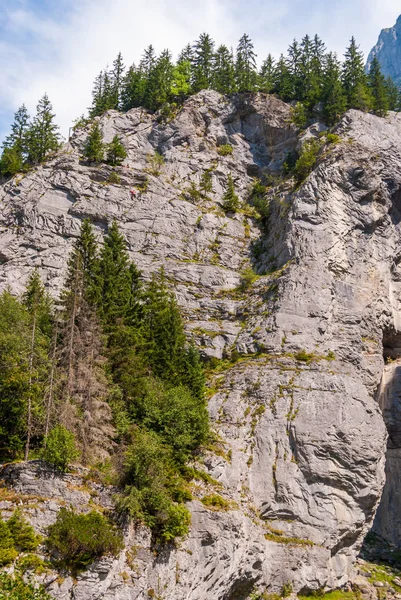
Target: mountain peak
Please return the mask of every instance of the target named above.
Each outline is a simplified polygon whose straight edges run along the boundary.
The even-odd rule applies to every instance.
[[[383,74],[391,77],[397,85],[401,83],[401,14],[393,27],[383,29],[380,34],[377,43],[372,49],[367,59],[366,70],[368,71],[374,57],[377,56],[381,66]]]

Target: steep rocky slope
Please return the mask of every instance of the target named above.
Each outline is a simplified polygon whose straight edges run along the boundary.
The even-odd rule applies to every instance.
[[[391,77],[398,86],[401,82],[401,15],[397,20],[396,24],[391,28],[386,28],[381,31],[377,43],[372,49],[368,57],[367,64],[367,70],[369,70],[371,63],[375,55],[379,60],[383,74]]]
[[[107,142],[117,133],[128,149],[128,159],[116,170],[122,179],[119,185],[107,183],[112,167],[85,165],[78,156],[88,130],[80,130],[56,157],[23,177],[18,176],[0,188],[0,282],[20,292],[32,267],[38,266],[48,286],[56,295],[63,279],[68,251],[84,217],[90,217],[100,236],[115,217],[127,239],[129,251],[146,277],[163,265],[185,314],[189,334],[193,336],[206,357],[238,359],[218,362],[210,377],[210,416],[221,441],[220,452],[205,452],[203,468],[219,483],[213,487],[230,502],[230,511],[209,510],[199,500],[214,484],[198,482],[193,485],[192,524],[189,538],[154,555],[148,531],[126,526],[126,550],[118,559],[101,561],[77,579],[53,579],[50,589],[57,598],[161,598],[168,600],[245,600],[253,589],[277,591],[290,582],[295,590],[339,587],[353,578],[353,564],[363,538],[371,526],[383,489],[387,433],[379,407],[397,395],[397,378],[386,370],[381,385],[385,355],[397,359],[401,348],[400,331],[401,116],[393,114],[384,119],[350,110],[336,129],[341,143],[324,145],[312,175],[295,191],[291,182],[271,190],[270,215],[265,231],[248,210],[226,216],[220,206],[228,175],[231,171],[241,198],[246,199],[254,177],[280,170],[287,153],[299,145],[299,135],[289,123],[289,107],[271,96],[239,96],[230,101],[211,90],[192,97],[168,124],[137,108],[123,115],[111,110],[99,119]],[[26,512],[39,531],[54,520],[59,503],[71,503],[82,510],[90,506],[91,491],[82,489],[81,473],[65,477],[44,476],[37,463],[28,466],[4,467],[2,477],[18,493],[42,498],[32,507],[27,500]],[[397,486],[397,457],[390,448],[385,518],[375,520],[378,533],[389,537],[385,520],[392,521],[391,485]],[[192,181],[198,186],[204,170],[211,170],[214,192],[197,199],[187,191]],[[398,406],[392,400],[384,415],[389,422],[390,439],[399,444],[390,424],[398,420]],[[252,263],[259,278],[241,287],[244,269]],[[113,490],[97,489],[100,504],[107,506]],[[220,156],[218,146],[231,143],[233,155]],[[6,495],[0,509],[10,509],[14,498]],[[164,165],[155,165],[154,151],[164,156]],[[141,192],[133,200],[129,191],[133,186]]]

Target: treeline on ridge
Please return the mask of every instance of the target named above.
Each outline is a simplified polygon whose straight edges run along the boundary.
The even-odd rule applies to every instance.
[[[401,92],[391,78],[383,76],[378,59],[373,58],[369,73],[365,73],[363,54],[353,37],[341,62],[335,53],[327,51],[325,43],[316,35],[312,38],[306,34],[300,43],[295,39],[285,54],[275,60],[270,53],[258,68],[253,42],[246,33],[240,39],[235,53],[225,45],[217,45],[208,33],[202,33],[193,45],[187,44],[174,63],[170,51],[166,49],[157,56],[152,44],[145,50],[139,62],[126,68],[120,52],[111,67],[101,71],[95,80],[92,93],[92,104],[89,110],[89,119],[82,115],[74,125],[79,126],[110,109],[127,111],[135,107],[143,107],[152,111],[161,110],[161,117],[170,118],[188,97],[204,89],[213,89],[226,95],[242,92],[263,92],[275,95],[286,102],[298,103],[295,116],[296,125],[305,126],[310,118],[318,118],[332,127],[348,108],[370,111],[379,116],[385,116],[388,110],[401,111]],[[36,115],[31,124],[24,104],[16,113],[11,133],[3,143],[3,152],[0,161],[0,175],[9,176],[40,163],[59,147],[60,139],[49,99],[45,93],[38,105]]]
[[[7,290],[0,295],[0,446],[2,455],[9,458],[42,456],[63,471],[77,457],[84,464],[106,469],[115,475],[125,491],[119,506],[151,527],[158,538],[167,541],[186,532],[189,524],[189,513],[182,502],[191,498],[186,481],[190,475],[186,463],[208,438],[208,418],[204,395],[204,373],[197,350],[187,343],[182,320],[174,295],[170,292],[163,271],[146,283],[134,263],[129,260],[123,237],[113,221],[100,248],[90,222],[85,220],[68,261],[66,282],[57,308],[46,292],[36,269],[32,274],[22,298],[16,298]]]
[[[371,111],[383,117],[388,110],[400,110],[401,102],[399,90],[392,80],[383,76],[377,57],[373,60],[369,74],[365,73],[363,54],[352,37],[341,64],[336,54],[327,51],[324,42],[316,35],[312,38],[306,34],[300,43],[296,40],[289,46],[286,57],[282,54],[276,62],[270,53],[258,69],[254,44],[246,33],[240,39],[235,53],[224,45],[217,46],[209,34],[203,33],[194,44],[187,44],[174,64],[170,50],[164,50],[157,56],[152,44],[145,50],[138,65],[134,64],[126,69],[120,52],[113,63],[112,68],[101,71],[95,80],[92,94],[93,100],[89,113],[91,119],[109,109],[126,111],[134,107],[144,107],[155,111],[171,103],[180,104],[189,96],[203,89],[213,89],[223,94],[230,95],[237,92],[253,92],[260,91],[276,95],[286,102],[295,101],[302,103],[309,117],[320,105],[320,113],[328,125],[332,125],[349,108]]]

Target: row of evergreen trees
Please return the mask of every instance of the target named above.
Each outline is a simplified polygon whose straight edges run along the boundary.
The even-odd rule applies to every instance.
[[[172,54],[166,49],[157,57],[152,44],[145,50],[138,65],[134,64],[126,70],[120,52],[114,62],[111,69],[105,69],[96,78],[92,94],[93,100],[90,110],[91,117],[102,114],[105,110],[114,109],[123,111],[142,106],[155,111],[167,103],[180,102],[190,95],[203,89],[212,88],[224,94],[260,91],[276,94],[285,101],[298,101],[303,103],[309,115],[321,102],[323,115],[329,125],[333,124],[346,109],[353,108],[372,112],[385,116],[386,110],[400,110],[400,93],[393,81],[383,76],[377,58],[373,60],[369,74],[365,74],[363,54],[352,37],[342,64],[335,53],[326,51],[326,46],[316,34],[312,39],[307,35],[299,42],[294,40],[288,49],[287,56],[282,55],[276,62],[270,54],[258,70],[254,46],[249,36],[245,34],[239,41],[235,54],[224,45],[216,46],[210,35],[203,33],[193,45],[188,44],[180,54],[176,63],[172,61]]]
[[[208,418],[204,397],[204,375],[197,350],[187,343],[180,312],[162,271],[146,284],[134,263],[130,262],[123,237],[114,221],[99,248],[90,222],[85,220],[68,262],[68,271],[59,307],[55,308],[44,288],[37,271],[32,272],[25,294],[19,300],[6,291],[0,295],[0,449],[14,457],[23,453],[26,459],[50,440],[63,443],[60,427],[74,433],[83,464],[97,464],[112,456],[121,457],[114,462],[126,465],[121,475],[126,486],[126,496],[121,505],[152,527],[159,536],[167,540],[186,532],[189,521],[188,511],[179,503],[188,498],[183,477],[187,460],[208,437]]]
[[[41,163],[50,153],[56,151],[60,145],[60,139],[59,128],[55,123],[52,105],[46,93],[37,103],[36,114],[32,121],[24,104],[22,105],[15,114],[13,123],[11,127],[11,133],[8,135],[3,143],[3,150],[0,162],[0,175],[6,176],[15,174],[27,167]]]

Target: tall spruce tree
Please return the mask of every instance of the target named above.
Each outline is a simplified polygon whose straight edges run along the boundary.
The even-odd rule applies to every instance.
[[[27,137],[30,126],[30,118],[27,110],[24,104],[17,110],[14,116],[14,121],[11,127],[11,132],[5,139],[3,143],[3,148],[13,149],[20,157],[21,165],[27,159]]]
[[[154,67],[150,70],[144,96],[144,103],[146,107],[151,109],[156,110],[169,100],[170,96],[173,79],[173,71],[174,67],[172,63],[170,51],[164,50],[157,59]]]
[[[212,84],[213,74],[214,46],[214,42],[209,34],[203,33],[198,38],[193,47],[193,58],[192,87],[195,92],[210,88]]]
[[[389,110],[393,111],[397,111],[398,107],[399,89],[390,76],[388,76],[385,81],[385,84],[387,92],[388,101],[389,107],[388,105]]]
[[[91,128],[83,149],[83,154],[86,159],[90,162],[101,162],[104,160],[105,146],[103,139],[103,135],[98,121],[95,121]]]
[[[48,370],[48,356],[50,347],[51,335],[51,301],[45,290],[38,271],[35,269],[29,278],[23,298],[23,302],[28,312],[28,317],[30,332],[30,343],[28,359],[28,374],[29,378],[28,382],[26,440],[24,458],[28,460],[32,436],[35,428],[35,418],[39,411],[43,419],[43,406],[39,407],[37,397],[35,407],[35,397],[44,389],[45,379],[41,381],[37,379],[40,372]],[[39,344],[41,347],[39,353]],[[39,362],[43,363],[41,366]]]
[[[262,64],[261,68],[259,72],[259,89],[263,92],[270,93],[273,91],[275,84],[275,63],[274,59],[270,53]]]
[[[251,92],[256,89],[257,81],[256,58],[253,44],[250,38],[246,33],[240,39],[237,47],[236,62],[235,68],[236,72],[236,78],[238,90],[241,92]]]
[[[121,107],[121,99],[123,80],[125,67],[123,63],[123,58],[121,52],[119,52],[115,60],[114,60],[111,72],[112,80],[113,106],[114,109],[119,110]]]
[[[371,99],[367,83],[367,78],[365,74],[363,53],[359,49],[353,36],[346,51],[345,58],[342,69],[342,82],[347,101],[347,108],[352,108],[362,110],[369,110],[371,103]]]
[[[56,151],[60,145],[60,135],[58,131],[59,127],[54,122],[55,115],[52,113],[53,107],[46,93],[39,101],[34,119],[27,135],[28,161],[33,164],[37,164],[45,160],[49,153]]]
[[[380,64],[376,55],[372,61],[368,77],[368,84],[370,89],[372,100],[372,109],[375,114],[382,117],[386,116],[389,108],[388,88],[386,84],[386,80],[383,74],[382,75]]]
[[[110,164],[114,166],[120,164],[127,157],[127,153],[125,148],[119,138],[117,133],[113,138],[112,142],[107,145],[107,159]]]
[[[231,94],[236,91],[235,67],[232,54],[224,44],[218,47],[214,56],[213,73],[213,89],[223,94]]]
[[[347,107],[347,102],[341,81],[341,66],[337,56],[333,53],[329,53],[326,58],[324,71],[322,81],[322,94],[323,112],[326,123],[330,126],[334,125],[338,119],[345,111]]]
[[[127,111],[131,109],[131,108],[143,106],[145,90],[146,88],[147,76],[141,68],[137,68],[134,63],[128,70],[123,80],[121,94],[121,106],[122,110]]]
[[[98,315],[100,293],[97,246],[92,227],[86,219],[82,226],[80,235],[76,241],[69,259],[67,277],[62,296],[63,310],[61,318],[61,331],[59,347],[59,363],[64,375],[63,401],[60,416],[61,424],[74,432],[79,443],[84,463],[95,460],[103,460],[111,449],[114,430],[111,423],[112,417],[110,409],[106,401],[109,391],[103,367],[103,337]]]
[[[281,55],[277,63],[274,73],[274,92],[276,92],[282,100],[287,101],[291,100],[294,95],[294,77],[291,72],[283,55]]]
[[[101,293],[100,313],[104,324],[108,328],[112,327],[125,318],[131,304],[132,282],[132,276],[130,270],[130,263],[126,247],[126,243],[123,236],[120,232],[116,221],[114,219],[104,239],[104,243],[100,253],[99,282]]]

